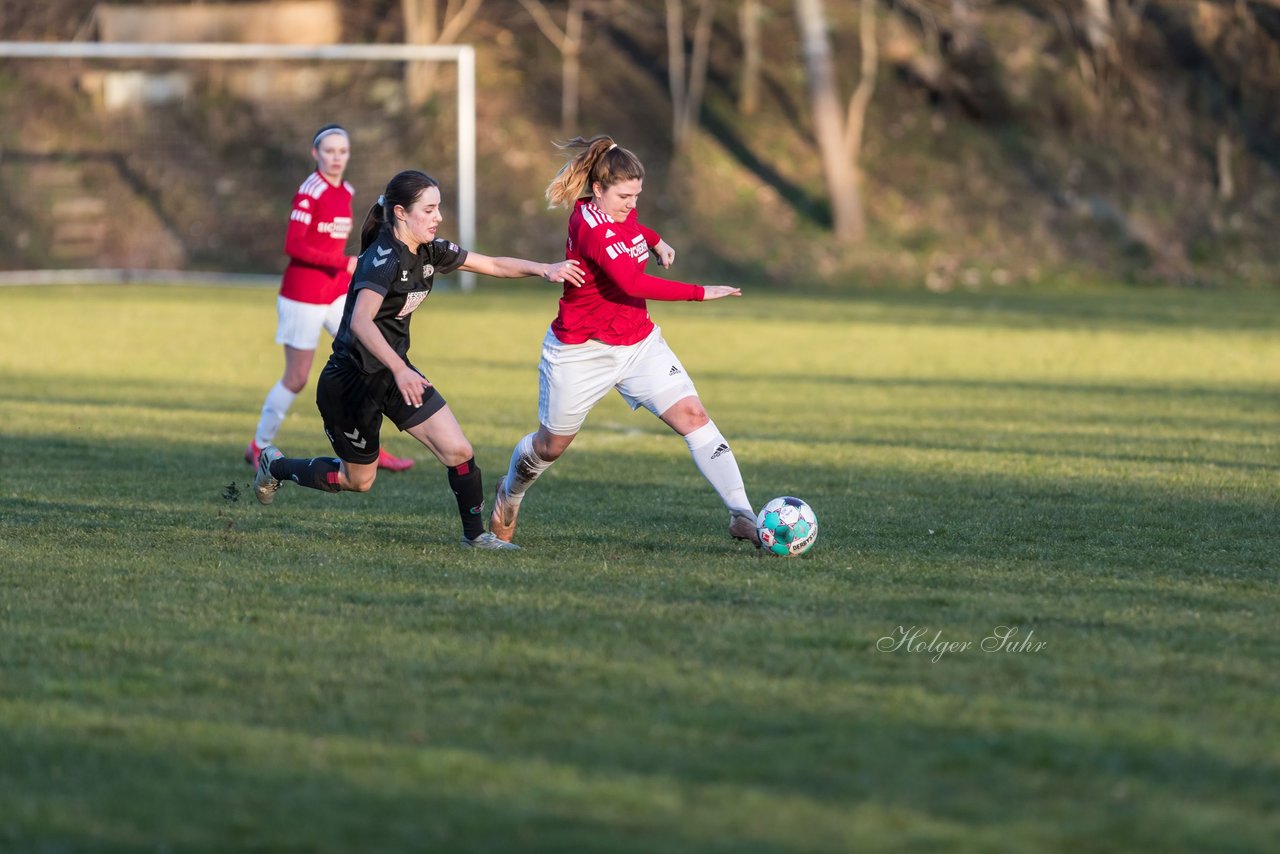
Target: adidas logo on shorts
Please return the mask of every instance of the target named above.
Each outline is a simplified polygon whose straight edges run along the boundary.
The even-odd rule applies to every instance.
[[[681,373],[679,367],[675,366],[671,366],[669,373],[669,376],[673,376]]]
[[[731,449],[727,444],[722,442],[712,454],[711,459],[713,460],[725,453],[730,453]]]

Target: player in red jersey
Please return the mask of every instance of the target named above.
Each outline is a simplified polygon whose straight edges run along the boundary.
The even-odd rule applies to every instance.
[[[342,318],[348,285],[357,259],[345,255],[345,246],[352,227],[353,186],[342,179],[350,157],[349,135],[341,126],[332,124],[322,127],[314,136],[311,152],[318,168],[302,184],[294,198],[284,247],[289,259],[277,300],[278,316],[277,343],[284,345],[285,369],[282,377],[266,395],[256,433],[245,451],[245,460],[254,465],[262,448],[271,444],[293,401],[306,385],[322,328],[335,336]],[[412,459],[394,457],[383,449],[378,466],[395,471],[406,470],[415,463]]]
[[[462,546],[495,551],[519,548],[484,531],[482,480],[470,443],[437,388],[409,361],[411,318],[431,292],[436,275],[461,270],[502,278],[534,276],[576,287],[584,280],[576,262],[569,260],[548,264],[508,257],[491,257],[472,252],[436,235],[442,219],[439,183],[422,172],[410,170],[396,174],[366,217],[361,234],[361,253],[333,350],[317,384],[317,405],[337,458],[287,458],[271,444],[261,450],[253,489],[260,503],[271,504],[280,486],[288,482],[327,492],[369,491],[376,477],[383,417],[424,444],[447,469],[448,481],[455,496],[462,523]]]
[[[646,172],[637,157],[604,135],[587,140],[579,137],[559,147],[578,151],[550,184],[545,195],[553,206],[571,207],[565,257],[581,264],[586,279],[581,288],[565,288],[557,315],[544,338],[539,369],[539,428],[516,444],[507,475],[498,482],[489,530],[504,542],[512,539],[519,507],[528,488],[570,445],[592,407],[613,387],[634,410],[643,405],[685,439],[696,466],[720,496],[730,513],[729,530],[732,537],[760,544],[753,514],[733,452],[706,412],[689,377],[646,311],[646,300],[703,301],[741,295],[738,287],[702,286],[657,278],[643,272],[651,252],[665,268],[672,264],[676,251],[653,230],[639,223],[635,209]]]

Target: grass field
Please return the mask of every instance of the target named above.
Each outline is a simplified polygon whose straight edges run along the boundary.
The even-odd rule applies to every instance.
[[[789,298],[751,292],[742,300],[653,307],[740,461],[754,502],[789,493],[810,500],[822,522],[818,545],[801,560],[765,558],[725,535],[726,515],[674,435],[610,398],[525,502],[515,555],[463,553],[444,471],[400,434],[388,446],[420,460],[412,473],[381,476],[371,494],[333,496],[287,486],[270,509],[253,502],[241,453],[279,366],[271,291],[108,287],[0,289],[0,849],[811,851],[935,849],[978,851],[1265,851],[1280,837],[1280,536],[1280,297],[1176,292]],[[555,306],[546,284],[434,298],[415,317],[414,359],[443,390],[471,439],[490,485],[535,417],[538,343]],[[278,439],[292,456],[328,452],[308,388]],[[990,650],[1000,626],[1017,627],[1019,647]]]

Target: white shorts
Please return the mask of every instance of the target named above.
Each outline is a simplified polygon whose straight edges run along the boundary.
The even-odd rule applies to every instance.
[[[277,296],[278,320],[275,342],[300,350],[316,350],[319,344],[321,328],[327,330],[331,336],[336,336],[343,316],[345,301],[345,294],[327,305],[299,302],[281,296]]]
[[[678,400],[698,394],[683,366],[662,337],[660,328],[656,326],[645,339],[633,345],[611,345],[592,340],[579,344],[566,344],[559,341],[549,328],[544,338],[539,371],[539,422],[552,433],[558,435],[574,435],[579,431],[591,409],[612,388],[616,388],[633,411],[642,406],[659,416]]]

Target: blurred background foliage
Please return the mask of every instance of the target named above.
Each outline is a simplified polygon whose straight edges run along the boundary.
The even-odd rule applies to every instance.
[[[566,135],[608,133],[641,156],[649,170],[641,214],[681,251],[676,274],[689,279],[787,287],[982,290],[1174,283],[1188,287],[1271,289],[1280,264],[1280,1],[1260,0],[457,0],[337,0],[341,42],[465,41],[479,50],[479,251],[549,258],[562,251],[564,213],[546,211],[541,192],[562,161],[551,142]],[[290,197],[311,164],[306,152],[313,127],[336,120],[354,129],[351,179],[358,187],[356,222],[387,178],[401,167],[425,168],[451,186],[455,178],[453,70],[442,66],[405,87],[403,69],[374,65],[326,67],[292,98],[243,96],[207,71],[182,103],[107,115],[83,85],[89,63],[0,62],[0,187],[9,201],[0,213],[0,268],[100,265],[271,272],[283,268],[282,241]],[[0,1],[0,37],[7,40],[94,39],[97,4],[90,0]],[[833,176],[820,116],[836,106],[848,173]],[[863,221],[852,231],[840,227],[852,191]],[[173,5],[117,2],[112,7]]]

